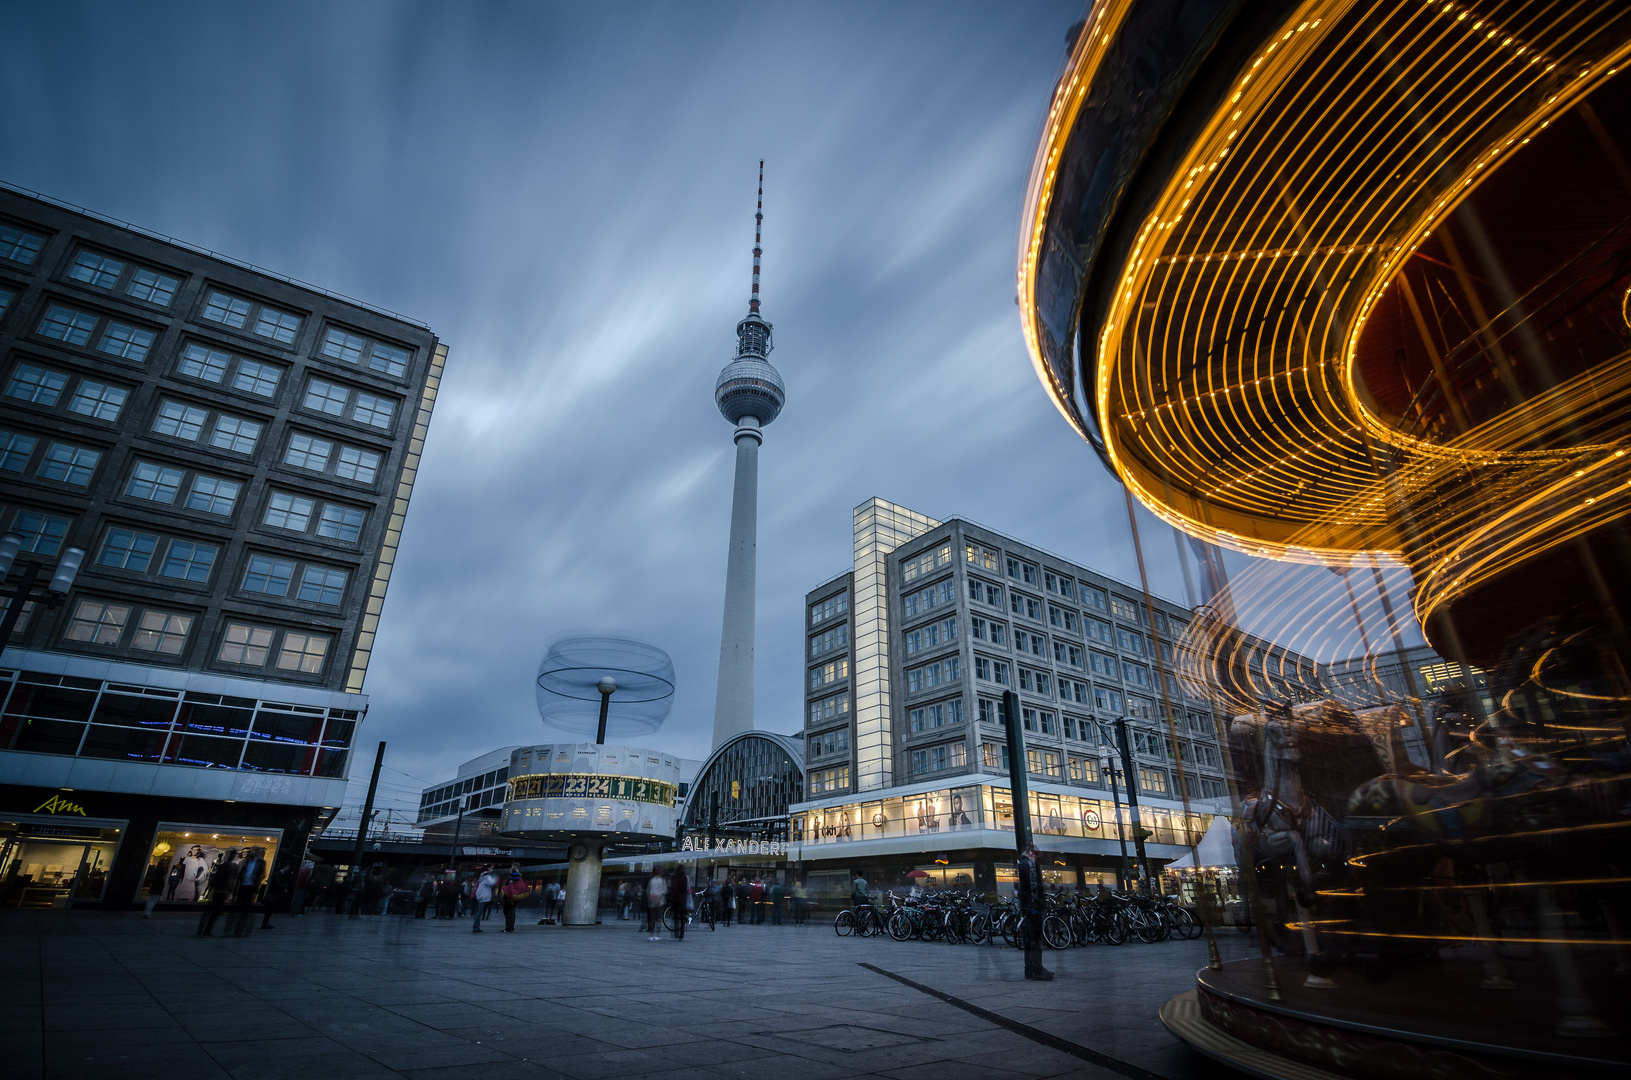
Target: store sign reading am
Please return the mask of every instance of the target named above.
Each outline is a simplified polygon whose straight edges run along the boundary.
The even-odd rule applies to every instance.
[[[62,798],[58,795],[54,795],[34,809],[34,813],[46,813],[54,815],[61,813],[73,813],[83,816],[87,816],[85,809],[78,804]]]

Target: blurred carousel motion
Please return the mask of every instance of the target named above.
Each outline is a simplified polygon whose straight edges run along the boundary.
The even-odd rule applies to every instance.
[[[1456,0],[1325,3],[1100,0],[1074,30],[1033,169],[1018,267],[1022,320],[1037,373],[1059,410],[1142,504],[1190,538],[1206,600],[1177,649],[1179,677],[1228,720],[1237,849],[1263,959],[1212,965],[1162,1016],[1192,1046],[1265,1076],[1555,1076],[1623,1072],[1631,1058],[1631,750],[1631,521],[1631,4]],[[1224,565],[1221,548],[1254,557]]]

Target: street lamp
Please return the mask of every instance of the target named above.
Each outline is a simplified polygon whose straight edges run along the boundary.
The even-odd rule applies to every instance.
[[[11,591],[0,594],[11,598],[0,624],[0,649],[7,645],[27,603],[35,598],[34,589],[45,568],[41,560],[30,558],[23,562],[21,579]],[[69,592],[86,553],[81,548],[68,548],[62,555],[41,599],[46,609],[55,609]],[[6,533],[0,540],[0,583],[8,577],[22,549],[23,538],[15,533]]]
[[[1103,749],[1100,754],[1100,765],[1108,775],[1111,785],[1121,862],[1119,886],[1124,891],[1127,887],[1129,871],[1125,828],[1120,816],[1121,805],[1117,780],[1117,770],[1115,764],[1113,750]],[[1103,733],[1101,724],[1101,738]]]
[[[610,674],[598,679],[597,688],[601,697],[596,743],[600,745],[605,743],[610,697],[619,688],[616,681]]]

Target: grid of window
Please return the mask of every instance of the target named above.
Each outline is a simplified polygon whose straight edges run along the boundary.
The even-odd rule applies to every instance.
[[[1083,651],[1081,647],[1064,642],[1054,641],[1054,656],[1057,663],[1079,668],[1083,667]]]
[[[22,540],[21,551],[35,553],[48,557],[57,555],[66,537],[70,524],[70,519],[34,511],[23,510],[17,514],[9,531],[17,534]]]
[[[1012,613],[1024,616],[1038,622],[1042,621],[1042,608],[1041,601],[1017,592],[1010,591],[1010,609]]]
[[[263,306],[255,327],[255,333],[286,344],[294,341],[298,333],[302,319],[297,315],[268,306]]]
[[[810,636],[810,653],[812,657],[836,648],[847,646],[848,642],[848,624]],[[343,508],[330,506],[325,509],[325,520],[329,511],[339,511]]]
[[[1051,779],[1061,779],[1063,775],[1061,754],[1055,751],[1039,749],[1028,749],[1026,752],[1028,772]]]
[[[79,600],[64,635],[67,640],[102,645],[117,645],[130,615],[130,607],[91,600]]]
[[[1058,678],[1058,697],[1063,702],[1072,702],[1080,704],[1087,704],[1089,700],[1088,695],[1089,687],[1081,682],[1064,678]]]
[[[116,421],[128,396],[127,389],[88,380],[80,380],[69,406],[69,412],[105,421]]]
[[[984,604],[998,609],[1002,608],[1002,590],[1000,586],[982,581],[971,577],[968,582],[969,588],[969,596],[972,601]]]
[[[275,633],[273,629],[229,622],[218,657],[223,662],[263,667],[268,657]]]
[[[1005,624],[989,621],[973,616],[970,621],[972,637],[977,640],[988,641],[999,647],[1006,647],[1007,641],[1007,628]]]
[[[338,605],[342,600],[349,573],[343,570],[308,565],[305,570],[297,598],[306,601],[329,605]]]
[[[1080,632],[1080,618],[1074,611],[1054,605],[1049,605],[1048,609],[1050,625],[1064,629],[1071,632]]]
[[[222,415],[218,418],[209,443],[214,447],[245,455],[253,452],[262,427],[260,423],[242,418]]]
[[[850,711],[850,694],[845,692],[810,702],[810,722],[815,724],[841,717],[848,716]]]
[[[234,328],[241,328],[245,325],[252,306],[249,301],[229,295],[213,289],[208,296],[200,317]]]
[[[999,562],[997,553],[983,546],[969,541],[965,546],[965,559],[968,564],[979,567],[985,570],[994,572],[998,570]]]
[[[193,621],[193,616],[155,611],[147,611],[143,614],[131,643],[131,649],[154,652],[166,655],[180,655]]]
[[[323,356],[354,364],[359,363],[368,344],[367,339],[335,327],[330,327],[327,331],[321,352]]]
[[[850,785],[850,767],[846,765],[823,770],[811,771],[809,791],[812,796],[848,790]]]
[[[313,674],[320,673],[330,640],[326,635],[291,632],[285,632],[282,648],[279,653],[276,667],[281,670]]]
[[[1148,669],[1143,665],[1123,660],[1122,665],[1124,680],[1128,683],[1140,686],[1150,686]]]
[[[1047,652],[1047,645],[1046,638],[1041,635],[1029,634],[1017,629],[1014,635],[1014,649],[1020,653],[1029,652],[1034,655],[1046,657]]]
[[[1096,675],[1101,677],[1120,680],[1119,664],[1115,657],[1093,650],[1089,650],[1088,658],[1090,670]]]
[[[1047,570],[1044,574],[1044,587],[1050,592],[1056,593],[1068,599],[1075,599],[1075,584],[1072,579]]]
[[[28,364],[18,364],[6,389],[6,395],[49,408],[56,404],[67,384],[67,374]]]
[[[1161,769],[1140,765],[1138,769],[1139,786],[1142,791],[1153,794],[1164,795],[1168,792],[1168,785],[1166,773]]]
[[[361,483],[374,483],[381,461],[381,455],[375,452],[353,447],[342,446],[335,473],[342,478],[355,480]]]
[[[74,345],[85,345],[97,321],[96,316],[59,305],[52,304],[48,309],[37,330],[39,336],[64,342]]]
[[[1098,762],[1094,759],[1072,755],[1069,759],[1069,779],[1073,782],[1097,785],[1101,783],[1100,779]]]
[[[906,672],[909,693],[920,693],[941,685],[959,680],[961,676],[959,657],[953,656],[943,660],[934,662],[911,669]]]
[[[1038,572],[1036,566],[1013,557],[1008,557],[1006,561],[1006,568],[1007,576],[1033,586],[1038,584]]]
[[[1094,703],[1096,708],[1102,712],[1118,714],[1123,710],[1123,697],[1120,691],[1104,687],[1095,687],[1094,688]]]
[[[1010,685],[1009,663],[979,656],[975,656],[974,661],[976,678],[1004,685]]]
[[[842,657],[823,665],[818,665],[810,669],[810,689],[817,689],[849,678],[849,661],[847,657]]]
[[[978,721],[985,723],[1006,724],[1006,717],[1005,704],[999,699],[977,698]]]
[[[961,741],[912,751],[912,771],[914,775],[922,775],[961,768],[966,765],[966,745]]]
[[[908,712],[910,729],[914,734],[961,723],[963,718],[961,697],[912,709]]]
[[[1028,708],[1022,708],[1022,723],[1025,730],[1030,731],[1036,731],[1042,734],[1051,735],[1055,733],[1055,717],[1051,711]]]
[[[125,494],[133,497],[168,505],[173,504],[184,476],[182,470],[139,461],[135,467]]]
[[[360,509],[332,504],[325,504],[317,530],[318,535],[348,543],[358,543],[362,526],[365,520],[365,512]]]
[[[1082,605],[1101,611],[1108,611],[1108,604],[1107,595],[1104,590],[1083,583],[1080,589],[1080,596]]]
[[[31,265],[44,243],[43,237],[0,223],[0,257],[26,265]]]
[[[812,755],[822,756],[840,752],[847,752],[849,748],[849,728],[839,728],[812,735],[809,740],[809,750]]]
[[[303,403],[305,407],[330,415],[338,416],[343,415],[349,392],[348,388],[324,380],[313,378],[309,382]]]
[[[223,379],[231,358],[229,354],[223,351],[210,348],[191,342],[185,349],[176,369],[182,374],[213,383],[219,383]]]
[[[1108,645],[1115,645],[1114,631],[1110,623],[1093,617],[1086,617],[1084,626],[1087,636]]]
[[[28,460],[37,444],[36,437],[0,430],[0,471],[23,472]]]
[[[161,576],[176,578],[199,583],[207,581],[219,551],[216,546],[199,542],[174,540],[170,545],[159,572]]]
[[[116,528],[109,531],[97,560],[98,565],[142,573],[146,572],[159,541],[156,536]]]
[[[100,458],[101,452],[61,443],[51,443],[36,471],[39,477],[81,487],[88,486]]]
[[[284,463],[295,467],[317,472],[322,472],[326,467],[332,451],[332,442],[301,434],[291,434],[290,443],[285,455]]]
[[[169,306],[179,285],[178,279],[144,268],[137,267],[126,290],[129,296],[161,306]]]
[[[231,385],[236,389],[259,396],[269,398],[274,395],[283,370],[277,366],[251,360],[245,359],[240,361]]]
[[[1144,651],[1144,640],[1141,634],[1116,627],[1117,644],[1122,651],[1142,655]]]
[[[902,607],[904,616],[909,618],[943,605],[953,603],[955,599],[955,583],[953,579],[948,579],[920,590],[905,595],[902,599]]]
[[[262,593],[279,597],[285,597],[294,575],[295,564],[291,561],[260,555],[252,555],[249,560],[242,587],[244,591]]]
[[[0,317],[9,309],[11,301],[15,298],[15,292],[10,289],[0,287]]]
[[[102,288],[112,288],[123,271],[125,263],[89,250],[82,250],[78,255],[68,274],[71,279],[87,283]]]
[[[103,335],[98,347],[99,351],[139,363],[144,361],[156,335],[153,331],[114,321],[110,323]]]
[[[406,350],[381,342],[375,342],[372,347],[368,364],[369,368],[392,377],[401,378],[405,373],[410,355]]]
[[[1009,768],[1008,750],[1006,744],[994,742],[983,742],[981,746],[983,763],[986,768],[1007,772]]]
[[[1020,690],[1051,696],[1052,690],[1050,673],[1025,667],[1019,665],[1017,673]]]
[[[287,493],[272,493],[264,519],[264,523],[270,526],[302,532],[308,528],[315,504],[312,499]]]
[[[240,490],[240,483],[225,479],[200,475],[195,478],[186,503],[187,508],[221,516],[228,516],[232,513],[235,502]]]
[[[901,563],[902,580],[909,583],[936,570],[951,565],[951,548],[949,544],[943,544]]]
[[[367,393],[359,393],[352,414],[352,419],[370,426],[387,429],[391,424],[394,415],[395,403],[390,399]]]
[[[958,617],[954,615],[911,631],[905,635],[907,655],[913,655],[919,652],[955,642],[958,636]]]
[[[152,430],[157,433],[171,436],[188,441],[198,441],[208,417],[208,410],[172,400],[162,400],[153,421]]]
[[[819,624],[829,619],[844,615],[848,610],[848,598],[847,593],[842,593],[811,605],[810,620],[812,625]]]
[[[1112,615],[1119,619],[1135,624],[1142,622],[1140,605],[1116,595],[1112,595],[1110,599],[1110,608]]]

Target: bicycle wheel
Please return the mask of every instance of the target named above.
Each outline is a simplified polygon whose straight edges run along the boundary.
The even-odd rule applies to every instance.
[[[1202,935],[1203,928],[1200,922],[1191,912],[1183,908],[1176,908],[1173,913],[1174,926],[1177,934],[1186,940],[1193,940]]]
[[[1160,940],[1163,935],[1160,921],[1147,912],[1137,912],[1134,917],[1133,928],[1140,941],[1147,944],[1154,943]]]
[[[1044,943],[1050,948],[1057,950],[1069,948],[1072,943],[1072,937],[1068,924],[1058,915],[1050,914],[1043,917],[1042,932]]]
[[[865,937],[877,937],[886,931],[885,918],[875,909],[867,909],[858,916],[856,925],[858,935]]]
[[[970,919],[969,932],[970,940],[975,944],[983,944],[987,942],[991,935],[990,921],[988,916],[984,914],[976,914]]]
[[[1067,920],[1071,934],[1073,946],[1085,946],[1091,939],[1091,928],[1088,919],[1079,913],[1073,913]]]
[[[700,921],[706,924],[710,931],[715,931],[715,918],[711,903],[704,902],[698,910],[698,917]]]
[[[1016,913],[1009,912],[1002,915],[997,929],[1008,947],[1015,948],[1019,946],[1019,918]]]
[[[1122,911],[1111,914],[1101,915],[1101,926],[1104,940],[1109,944],[1119,946],[1125,943],[1127,935],[1127,924]]]
[[[663,907],[662,916],[662,924],[665,930],[672,932],[676,929],[675,915],[675,911],[672,905]]]
[[[887,924],[887,932],[892,939],[898,942],[908,940],[912,935],[913,930],[912,921],[904,911],[896,911],[890,917]]]
[[[838,913],[834,921],[834,929],[838,936],[850,936],[855,930],[855,917],[853,911],[845,910]]]

